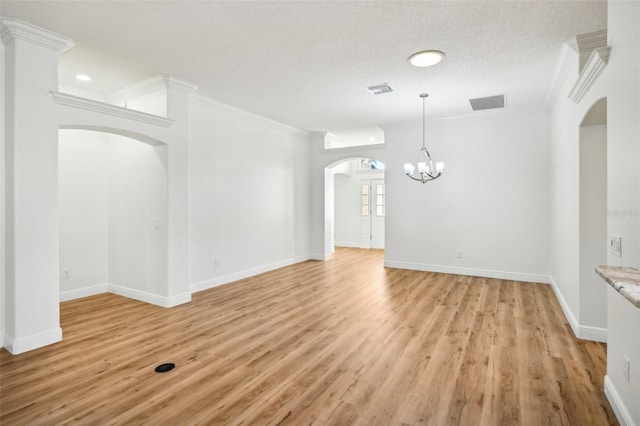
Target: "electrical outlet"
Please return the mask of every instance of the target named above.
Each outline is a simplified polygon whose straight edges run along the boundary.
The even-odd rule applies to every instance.
[[[218,258],[214,258],[213,261],[215,267],[219,267],[220,265],[220,259]]]
[[[63,269],[63,278],[66,279],[70,279],[70,269]]]
[[[609,235],[608,240],[608,248],[609,252],[619,257],[622,257],[621,252],[621,236]]]
[[[628,356],[626,355],[624,355],[623,369],[623,373],[624,377],[627,382],[630,382],[630,360]]]
[[[462,257],[462,250],[458,250],[457,253],[457,258],[461,259]]]

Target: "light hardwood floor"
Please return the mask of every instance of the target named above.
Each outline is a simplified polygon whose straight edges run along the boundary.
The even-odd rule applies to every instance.
[[[459,425],[616,425],[615,417],[602,391],[606,364],[606,346],[574,338],[549,285],[382,268],[383,252],[340,248],[329,262],[306,262],[195,294],[191,303],[170,310],[107,294],[60,304],[64,342],[14,357],[2,349],[0,356],[0,424],[149,424],[153,425],[230,424],[262,425],[266,424]],[[154,373],[155,365],[173,361],[177,367],[169,373]]]

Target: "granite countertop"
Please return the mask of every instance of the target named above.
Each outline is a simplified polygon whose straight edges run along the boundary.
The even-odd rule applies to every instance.
[[[631,267],[599,266],[594,270],[607,282],[634,305],[640,309],[640,269]]]

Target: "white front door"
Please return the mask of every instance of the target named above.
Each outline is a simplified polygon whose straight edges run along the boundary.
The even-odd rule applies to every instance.
[[[370,192],[372,195],[370,202],[371,208],[371,248],[381,249],[385,248],[385,187],[384,180],[372,180],[371,185]]]

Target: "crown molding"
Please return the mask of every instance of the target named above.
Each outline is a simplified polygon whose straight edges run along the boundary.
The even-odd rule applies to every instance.
[[[577,35],[576,38],[577,45],[580,53],[586,53],[588,54],[595,49],[602,48],[607,46],[607,30],[605,29],[589,33]]]
[[[163,127],[170,127],[176,122],[167,118],[158,116],[113,105],[63,93],[53,91],[49,93],[55,101],[60,105],[97,112],[103,114],[145,123]]]
[[[15,40],[20,40],[61,53],[73,47],[76,44],[69,38],[37,26],[28,23],[18,19],[9,17],[2,17],[0,20],[0,38],[5,46]]]
[[[119,102],[128,99],[142,96],[162,90],[166,90],[166,83],[161,75],[157,75],[152,77],[130,85],[124,87],[108,94],[107,93],[106,99],[110,102]]]
[[[201,94],[195,94],[190,97],[192,104],[227,114],[253,122],[261,125],[265,125],[276,130],[293,135],[302,135],[307,136],[311,134],[308,131],[284,124],[280,122],[266,118],[257,114],[217,101]]]
[[[172,76],[168,75],[161,75],[167,89],[172,88],[170,89],[175,89],[187,93],[194,92],[198,90],[199,86],[196,84],[189,81]]]
[[[183,79],[164,74],[162,75],[157,75],[117,90],[108,94],[106,98],[109,102],[118,103],[130,99],[161,91],[165,91],[171,88],[185,93],[189,93],[197,90],[199,86],[196,84]]]
[[[575,84],[569,93],[568,98],[574,102],[579,103],[590,89],[598,78],[607,65],[610,52],[610,47],[603,47],[601,48],[594,49],[584,66]]]
[[[573,69],[578,58],[578,47],[575,39],[572,39],[562,44],[561,49],[556,64],[551,85],[547,94],[545,101],[545,106],[548,107],[552,106],[558,98],[561,91],[572,69]]]
[[[536,107],[500,108],[478,111],[473,111],[467,114],[454,115],[450,116],[427,118],[426,122],[427,130],[432,125],[454,121],[461,121],[484,120],[490,119],[496,117],[514,117],[528,116],[540,114],[548,114],[549,110],[543,106],[534,106]],[[391,131],[411,130],[422,129],[422,123],[421,119],[415,119],[410,121],[392,122],[379,125],[385,133]]]

